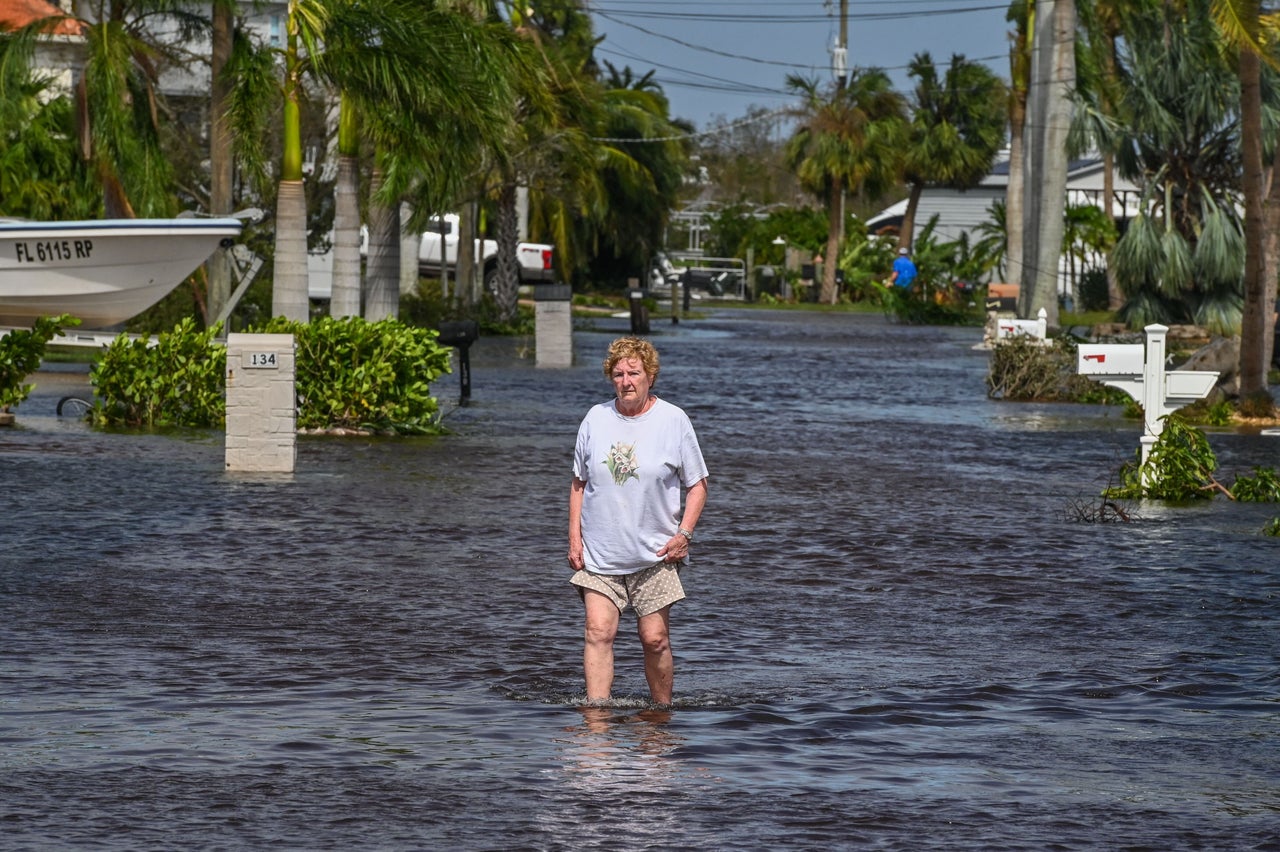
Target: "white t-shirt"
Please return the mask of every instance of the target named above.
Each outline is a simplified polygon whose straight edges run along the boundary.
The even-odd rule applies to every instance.
[[[580,425],[574,450],[573,475],[585,483],[581,518],[585,568],[600,574],[630,574],[661,562],[656,552],[677,532],[683,487],[690,487],[709,475],[692,424],[681,408],[656,398],[653,407],[637,417],[627,417],[618,412],[613,401],[592,406]]]

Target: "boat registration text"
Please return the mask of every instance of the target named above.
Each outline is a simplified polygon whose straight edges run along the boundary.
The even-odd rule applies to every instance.
[[[69,240],[28,241],[17,241],[13,243],[17,263],[40,263],[54,261],[65,261],[91,258],[93,251],[93,241],[86,239]]]

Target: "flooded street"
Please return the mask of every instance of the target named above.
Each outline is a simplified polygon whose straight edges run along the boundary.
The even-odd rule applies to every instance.
[[[1077,524],[1071,507],[1092,500],[1137,448],[1140,425],[1115,408],[987,401],[979,330],[898,326],[881,317],[715,308],[676,326],[655,317],[652,338],[664,361],[655,392],[689,412],[711,471],[709,498],[672,620],[677,705],[669,713],[650,709],[630,613],[619,635],[615,707],[582,710],[581,609],[564,561],[572,441],[585,410],[612,392],[599,367],[609,341],[628,330],[626,319],[579,321],[572,369],[536,369],[521,340],[482,339],[471,349],[472,404],[459,408],[457,375],[435,385],[451,435],[410,439],[301,437],[295,475],[226,475],[222,433],[104,434],[53,412],[58,397],[85,387],[82,372],[45,373],[0,443],[0,849],[509,849],[1026,848],[1275,849],[1280,823],[1280,540],[1259,534],[1280,507],[1217,500],[1195,507],[1140,506],[1138,524]],[[1215,430],[1209,436],[1224,478],[1280,463],[1280,438]]]

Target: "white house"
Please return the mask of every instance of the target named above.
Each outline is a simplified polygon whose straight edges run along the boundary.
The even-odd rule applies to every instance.
[[[976,188],[963,190],[941,187],[927,187],[921,195],[915,218],[913,241],[936,214],[938,219],[934,232],[942,241],[955,241],[967,232],[971,241],[981,239],[981,226],[992,221],[991,210],[994,203],[1005,203],[1009,174],[1008,151]],[[1104,167],[1101,157],[1092,156],[1069,163],[1067,183],[1067,206],[1090,204],[1103,208],[1104,203]],[[1123,223],[1137,215],[1141,200],[1141,188],[1114,173],[1111,209],[1118,222]],[[871,233],[882,233],[901,225],[907,204],[904,199],[868,219],[866,224]],[[1070,287],[1067,259],[1064,255],[1060,268],[1060,293],[1067,294]],[[1101,258],[1095,258],[1095,264],[1101,264]]]
[[[81,24],[73,20],[62,20],[47,28],[35,47],[32,65],[38,74],[53,81],[51,98],[71,91],[75,80],[74,72],[83,65],[84,43]],[[43,19],[68,14],[67,10],[48,0],[0,0],[0,31],[16,30]]]

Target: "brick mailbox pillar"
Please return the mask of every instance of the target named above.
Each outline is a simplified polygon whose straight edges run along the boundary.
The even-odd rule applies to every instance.
[[[296,431],[295,348],[293,336],[288,334],[233,334],[228,334],[226,374],[226,434],[225,467],[229,471],[294,472],[296,460]]]
[[[534,284],[534,291],[536,332],[535,337],[536,367],[571,367],[573,362],[572,337],[571,289],[569,284]]]

